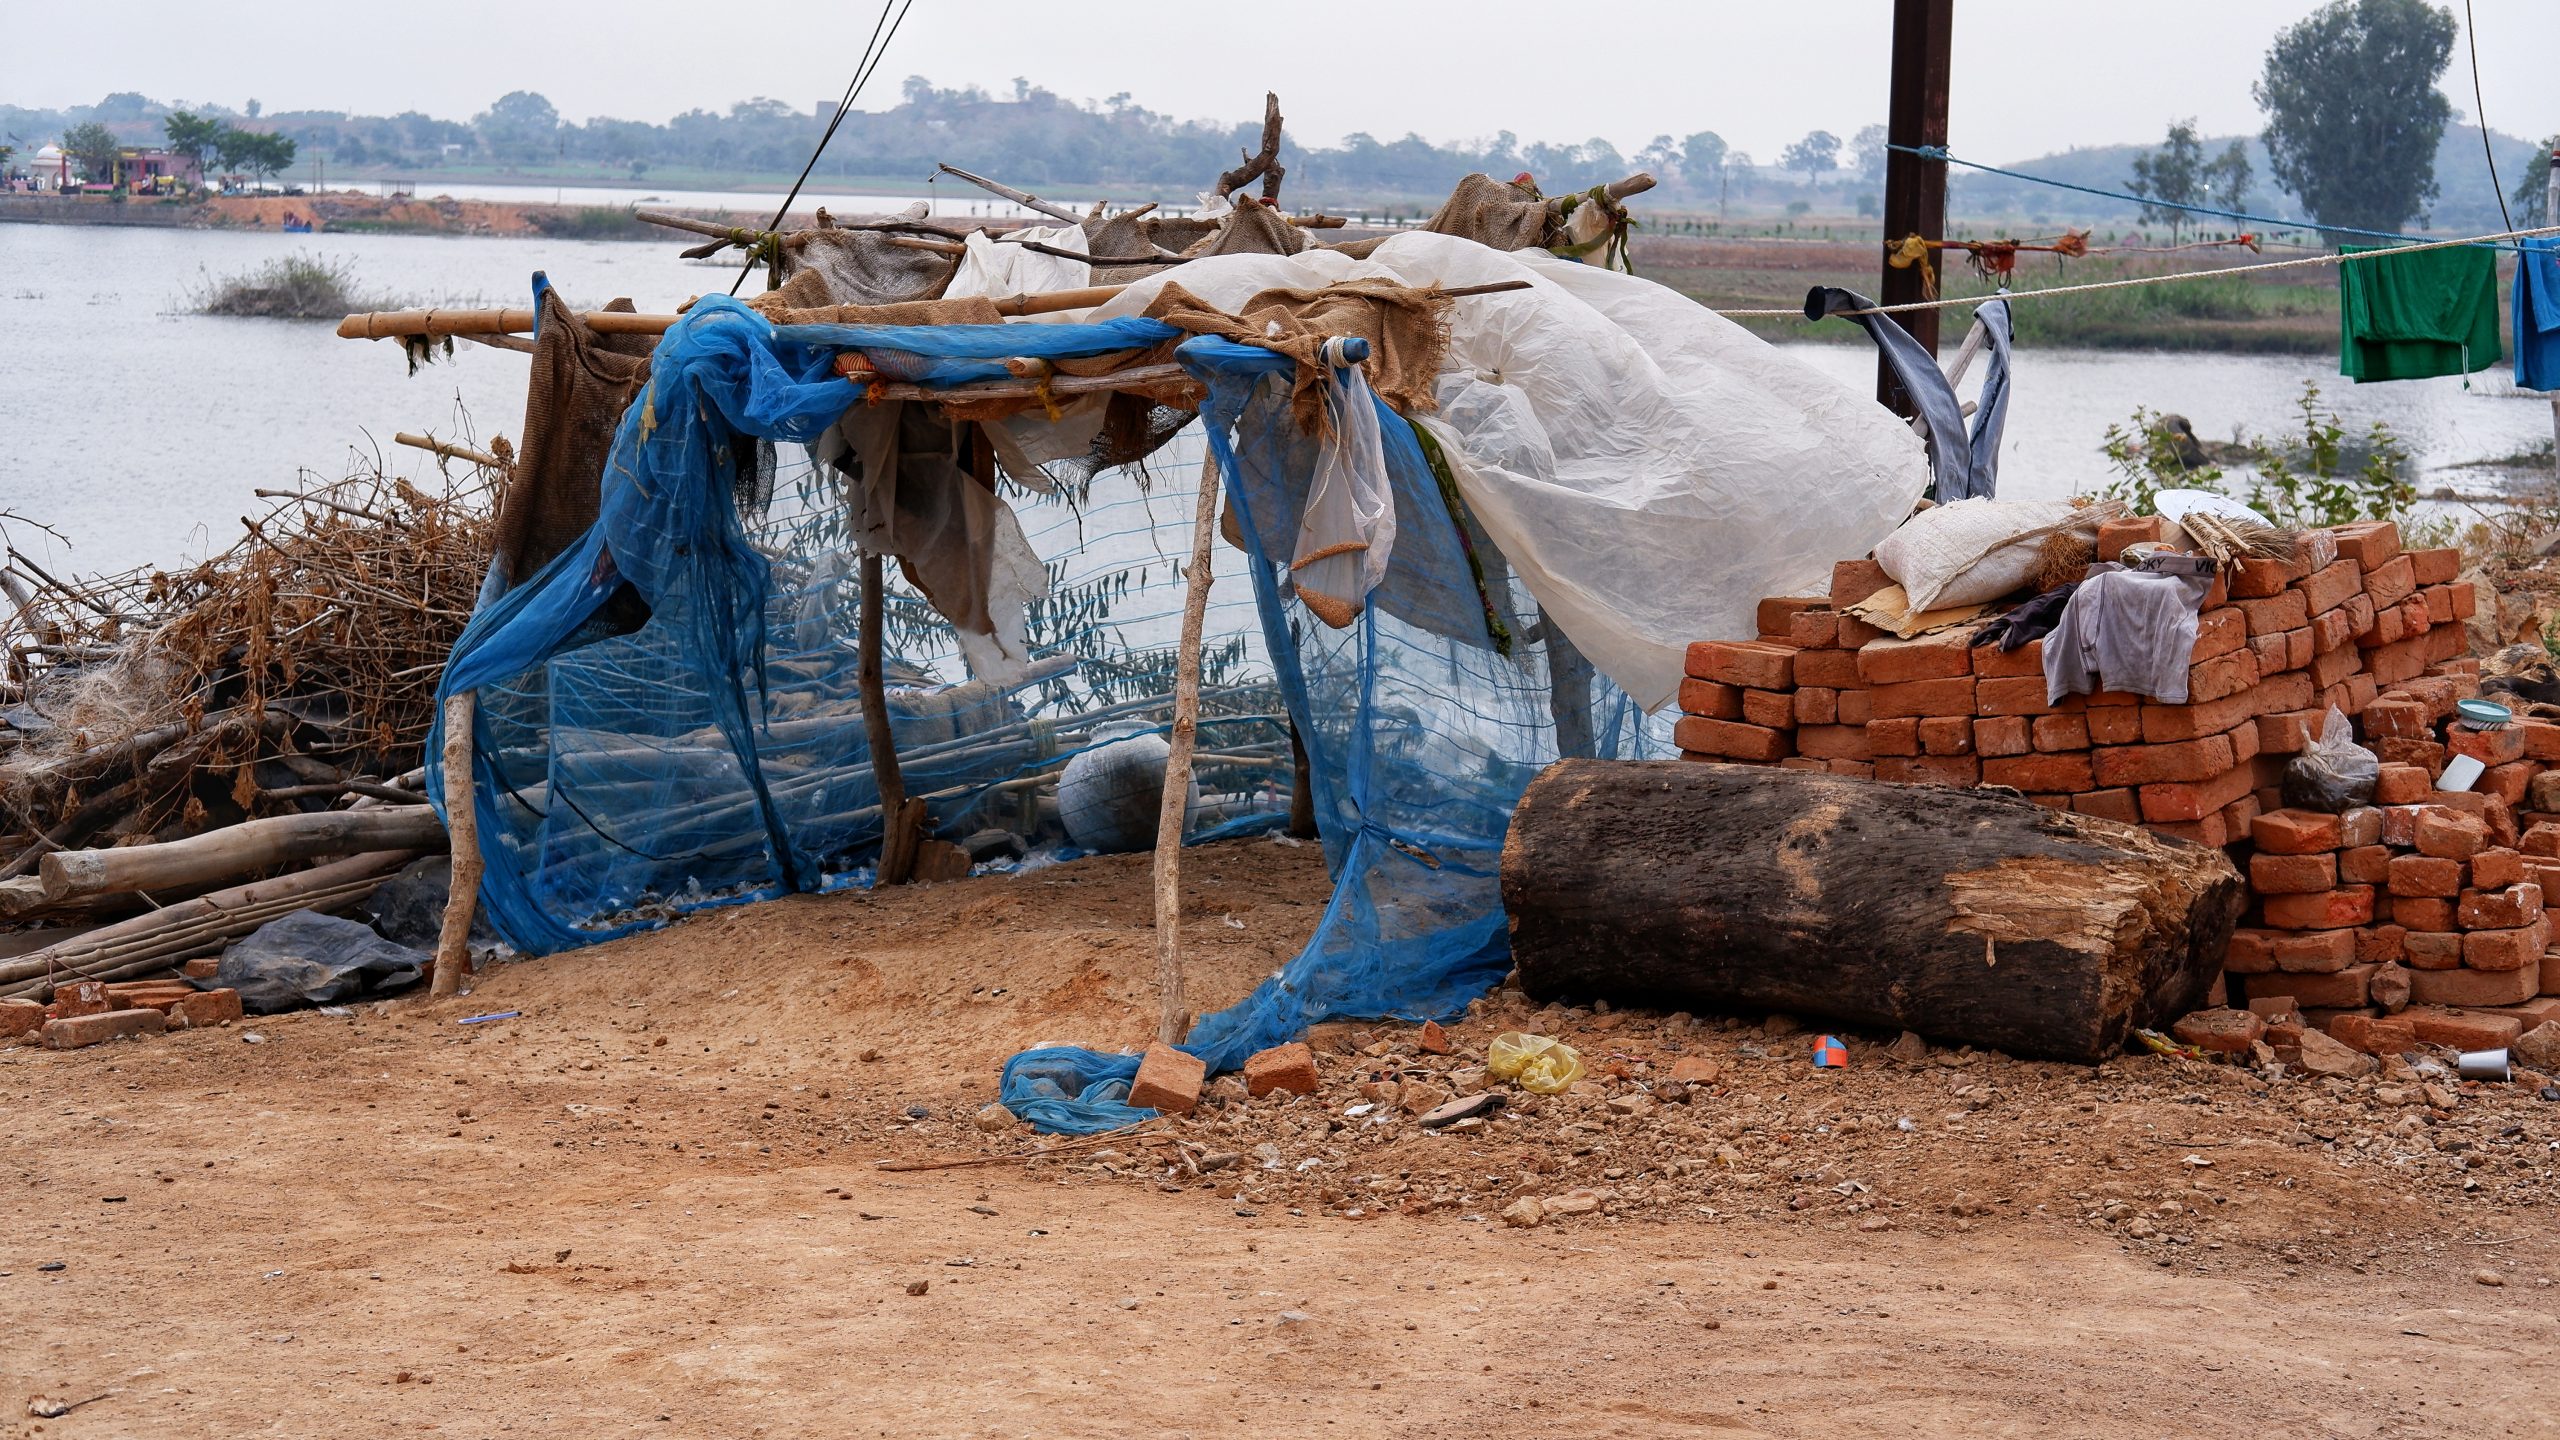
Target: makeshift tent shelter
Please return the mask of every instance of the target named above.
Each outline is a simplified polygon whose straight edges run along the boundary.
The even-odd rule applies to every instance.
[[[529,951],[593,943],[692,906],[863,883],[890,830],[858,702],[846,545],[911,512],[905,491],[983,487],[954,532],[982,584],[955,607],[907,550],[897,552],[923,594],[886,596],[899,768],[946,837],[997,824],[1041,831],[1048,778],[1130,718],[1162,727],[1176,666],[1185,504],[1151,484],[1146,457],[1186,470],[1206,450],[1250,579],[1212,601],[1202,643],[1203,814],[1190,838],[1280,823],[1291,735],[1302,742],[1336,897],[1304,954],[1240,1005],[1200,1021],[1187,1046],[1221,1069],[1327,1015],[1445,1017],[1497,980],[1507,961],[1495,866],[1511,804],[1551,760],[1660,753],[1644,713],[1671,699],[1689,639],[1743,630],[1757,596],[1806,587],[1892,529],[1929,481],[1920,442],[1888,413],[1661,286],[1531,250],[1511,255],[1458,235],[1415,231],[1345,251],[1199,253],[1063,316],[989,295],[1022,280],[1037,253],[968,237],[934,307],[811,311],[804,278],[751,306],[708,298],[667,329],[602,467],[597,521],[576,544],[481,610],[453,654],[443,691],[481,697],[470,741],[487,903],[502,933]],[[1115,1124],[1135,1058],[1041,1050],[1007,1068],[1005,1103],[1051,1129]],[[1003,622],[1009,533],[1039,562],[1015,632]],[[776,463],[773,444],[812,444],[825,464]],[[1192,440],[1160,422],[1197,410]]]

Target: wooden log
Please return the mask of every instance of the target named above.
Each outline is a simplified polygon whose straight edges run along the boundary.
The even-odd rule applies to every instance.
[[[2221,853],[2124,824],[2050,809],[2007,794],[1875,782],[1779,768],[1698,763],[1564,760],[1537,777],[1516,807],[1501,860],[1502,887],[1520,979],[1531,998],[1693,1010],[1777,1011],[1881,1030],[1902,1029],[2027,1056],[2097,1063],[2121,1051],[2132,1028],[2158,1025],[2198,1005],[2212,980],[2246,896],[2239,874]]]
[[[473,966],[468,937],[476,914],[483,864],[478,840],[473,746],[476,718],[476,691],[464,691],[445,700],[442,773],[451,859],[450,884],[431,976],[431,995],[454,995]]]
[[[1180,954],[1180,863],[1183,838],[1190,811],[1189,801],[1197,726],[1202,637],[1211,581],[1220,475],[1215,457],[1203,458],[1177,660],[1175,697],[1162,788],[1153,869],[1159,1005],[1158,1040],[1174,1046],[1185,1040],[1189,1024]]]
[[[384,807],[376,810],[323,812],[258,819],[169,843],[50,853],[38,863],[47,901],[54,903],[85,896],[170,889],[210,883],[324,855],[395,850],[435,851],[446,846],[445,828],[430,810],[414,806]]]

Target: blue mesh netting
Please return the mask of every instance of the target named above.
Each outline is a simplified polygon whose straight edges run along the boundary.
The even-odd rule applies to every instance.
[[[488,912],[508,941],[534,954],[597,942],[701,906],[867,882],[883,829],[854,685],[857,608],[842,499],[821,471],[788,465],[761,501],[771,441],[810,441],[862,394],[831,368],[840,349],[859,349],[884,372],[935,387],[1001,376],[1001,356],[1080,357],[1142,349],[1176,333],[1154,321],[974,327],[774,327],[746,307],[716,296],[700,303],[657,346],[649,388],[622,421],[604,477],[600,518],[580,544],[476,616],[453,651],[442,689],[480,692],[473,742]],[[1447,1018],[1508,968],[1497,861],[1509,811],[1529,779],[1562,752],[1627,757],[1656,748],[1643,715],[1540,622],[1533,600],[1446,495],[1416,430],[1378,401],[1397,526],[1388,575],[1350,628],[1321,624],[1290,593],[1287,562],[1319,445],[1291,422],[1287,358],[1205,336],[1182,343],[1176,356],[1207,388],[1200,421],[1158,457],[1187,482],[1206,442],[1243,538],[1251,583],[1213,589],[1204,658],[1198,839],[1279,822],[1288,808],[1290,723],[1304,740],[1334,896],[1305,952],[1241,1003],[1200,1020],[1186,1047],[1220,1071],[1328,1016]],[[886,605],[894,728],[908,794],[928,797],[941,836],[1001,825],[1039,840],[1059,830],[1049,784],[1073,754],[1168,716],[1193,497],[1131,466],[1051,491],[1008,493],[1051,587],[1030,615],[1034,678],[1006,686],[968,677],[950,629],[914,593],[893,586]],[[1091,1132],[1146,1116],[1124,1103],[1137,1058],[1049,1047],[1005,1066],[1003,1103],[1047,1130]]]

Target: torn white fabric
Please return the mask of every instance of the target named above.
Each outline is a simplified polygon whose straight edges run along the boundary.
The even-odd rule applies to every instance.
[[[1409,231],[1386,240],[1366,261],[1327,251],[1206,258],[1136,282],[1085,318],[1141,313],[1169,277],[1207,302],[1233,309],[1264,288],[1319,286],[1368,275],[1451,287],[1526,279],[1530,288],[1456,300],[1435,415],[1421,417],[1444,444],[1463,499],[1537,600],[1586,657],[1649,711],[1674,698],[1691,641],[1754,635],[1756,602],[1771,595],[1824,593],[1834,558],[1864,553],[1891,532],[1931,480],[1922,442],[1889,411],[1677,293],[1650,281],[1529,251],[1504,254],[1456,237]]]
[[[1339,630],[1358,618],[1368,596],[1385,578],[1395,535],[1394,503],[1373,393],[1360,369],[1346,366],[1332,369],[1324,381],[1329,430],[1320,443],[1316,472],[1302,510],[1291,565],[1291,581],[1301,601],[1321,620]]]

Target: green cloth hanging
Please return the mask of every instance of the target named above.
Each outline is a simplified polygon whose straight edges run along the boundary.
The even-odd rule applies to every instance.
[[[2485,245],[2397,253],[2341,265],[2341,372],[2360,383],[2465,374],[2495,365],[2503,359],[2497,298],[2496,250]],[[2341,254],[2362,254],[2391,247],[2341,246]]]

